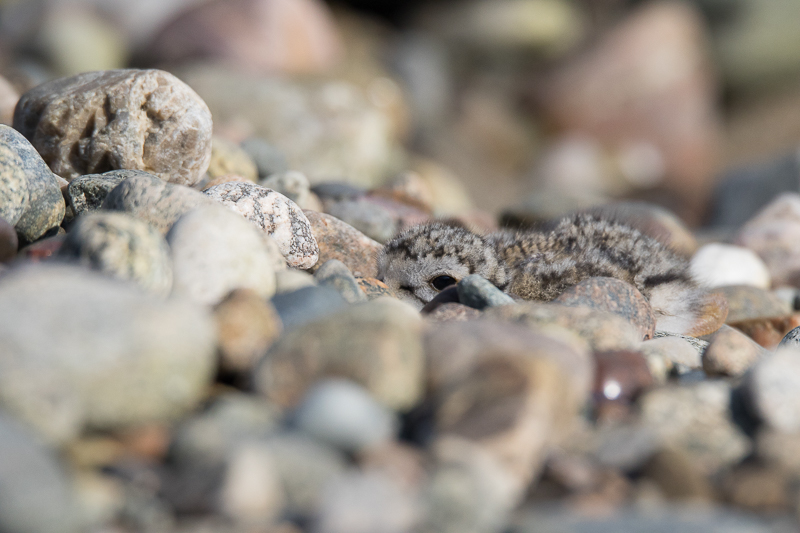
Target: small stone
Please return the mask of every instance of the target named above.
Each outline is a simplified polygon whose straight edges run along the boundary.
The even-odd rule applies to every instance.
[[[288,268],[276,273],[276,294],[281,294],[295,291],[305,287],[317,286],[315,278],[306,272],[294,269]]]
[[[767,351],[739,330],[726,325],[711,336],[709,345],[703,355],[703,370],[709,375],[719,375],[736,377],[741,376],[768,353]]]
[[[319,249],[313,235],[309,221],[296,204],[281,194],[266,188],[253,184],[230,182],[207,189],[205,194],[242,215],[275,239],[288,264],[298,268],[310,268],[318,261]]]
[[[0,216],[13,226],[19,219],[27,207],[28,201],[28,189],[26,173],[21,158],[11,147],[0,143]]]
[[[376,402],[363,388],[348,380],[334,379],[326,379],[318,382],[308,391],[300,404],[291,415],[292,424],[312,437],[347,452],[359,452],[379,445],[392,439],[398,428],[398,423],[391,411]]]
[[[249,180],[241,176],[234,174],[227,174],[214,178],[209,181],[205,183],[199,188],[204,192],[209,189],[215,186],[231,182],[252,183],[252,180]]]
[[[249,156],[247,152],[234,143],[223,138],[215,136],[212,139],[211,157],[207,172],[212,179],[231,174],[239,176],[250,182],[256,182],[258,179],[258,172],[255,164]]]
[[[58,252],[58,258],[70,260],[117,278],[135,282],[148,291],[161,296],[167,296],[172,288],[172,263],[170,257],[170,251],[164,238],[151,226],[124,213],[112,212],[94,212],[79,217],[71,229]]]
[[[11,125],[13,120],[14,109],[19,98],[19,94],[5,77],[0,76],[0,124]]]
[[[262,443],[242,443],[229,458],[220,490],[219,503],[220,511],[238,523],[248,524],[269,523],[275,520],[281,512],[285,503],[285,497],[275,460],[269,448]]]
[[[102,205],[103,209],[126,212],[149,223],[163,234],[167,233],[174,223],[183,215],[196,208],[214,204],[207,196],[188,187],[168,183],[152,175],[142,173],[126,179],[108,193]]]
[[[794,348],[800,349],[800,326],[798,326],[785,335],[781,341],[779,347]]]
[[[709,481],[702,471],[698,471],[692,458],[683,451],[666,449],[658,452],[644,465],[643,475],[655,482],[667,498],[681,502],[702,503],[710,503],[714,497],[713,489]]]
[[[745,379],[745,390],[751,412],[770,428],[786,433],[800,432],[800,350],[793,346],[781,348],[774,353],[768,355],[755,364]]]
[[[269,351],[259,367],[255,377],[256,389],[280,405],[290,407],[298,404],[308,389],[316,380],[326,376],[346,377],[366,388],[376,400],[390,408],[400,410],[415,406],[422,394],[424,358],[421,335],[423,324],[417,312],[407,305],[392,299],[381,299],[353,306],[286,332]]]
[[[759,319],[781,317],[790,314],[791,310],[785,303],[768,291],[753,286],[743,285],[717,287],[714,292],[722,294],[728,302],[729,311],[726,323],[734,326],[741,322]]]
[[[360,231],[368,237],[382,244],[391,239],[397,232],[399,228],[397,220],[387,209],[363,198],[352,200],[344,200],[326,205],[325,210],[328,214],[339,219]]]
[[[364,201],[378,206],[382,208],[394,218],[398,232],[423,223],[429,222],[434,218],[431,210],[410,199],[402,198],[398,198],[397,195],[386,195],[380,189],[369,192],[365,197]]]
[[[12,260],[17,255],[18,247],[18,237],[12,224],[0,217],[0,263],[6,263]]]
[[[28,138],[54,172],[70,181],[81,175],[101,173],[117,169],[135,169],[147,171],[166,181],[182,185],[192,185],[200,180],[208,165],[211,151],[211,115],[205,103],[191,88],[171,74],[158,70],[139,70],[130,69],[91,72],[47,82],[25,93],[20,99],[15,112],[14,127]]]
[[[272,305],[267,302],[257,293],[249,289],[238,289],[233,291],[215,307],[214,314],[218,332],[218,347],[220,355],[220,367],[224,372],[245,373],[251,370],[260,357],[265,353],[278,337],[282,328],[279,316]]]
[[[768,428],[761,428],[756,436],[756,455],[763,463],[776,465],[796,478],[800,473],[800,457],[797,453],[798,446],[800,446],[800,432],[787,433]]]
[[[565,290],[554,302],[569,306],[584,306],[601,311],[616,314],[627,320],[638,329],[645,340],[653,337],[656,323],[654,314],[651,307],[646,299],[635,287],[625,282],[612,278],[594,277],[585,280]]]
[[[717,243],[711,243],[700,248],[692,258],[690,268],[693,277],[707,287],[717,287],[735,285],[749,285],[769,290],[771,283],[770,274],[765,264],[753,251],[742,247]]]
[[[645,358],[652,375],[656,382],[661,383],[665,382],[674,369],[679,373],[701,368],[701,359],[702,351],[685,339],[675,336],[656,337],[641,344],[640,351]]]
[[[76,217],[86,211],[96,210],[101,208],[105,199],[114,188],[128,178],[139,176],[154,177],[150,174],[135,170],[117,170],[99,174],[90,174],[78,177],[70,182],[67,188],[66,198]]]
[[[248,154],[255,164],[257,168],[259,180],[263,180],[273,174],[282,173],[289,170],[288,163],[284,154],[276,147],[262,139],[257,137],[250,137],[241,143],[241,148]]]
[[[396,294],[383,282],[374,278],[363,278],[357,277],[356,280],[359,286],[366,296],[368,300],[373,300],[382,297],[391,297],[396,298]]]
[[[455,321],[462,321],[473,320],[481,317],[482,313],[476,309],[456,302],[449,302],[437,306],[434,310],[427,314],[427,319],[440,322]]]
[[[53,236],[40,239],[35,242],[20,249],[18,255],[25,258],[30,261],[37,262],[49,259],[57,254],[66,239],[66,234],[58,234]]]
[[[273,174],[258,182],[260,185],[279,192],[293,201],[303,210],[322,211],[322,205],[319,199],[311,192],[308,178],[300,172],[296,171],[290,171],[286,172]]]
[[[0,124],[0,145],[8,147],[17,154],[21,160],[27,183],[28,196],[27,205],[15,225],[16,230],[22,242],[33,242],[61,223],[65,214],[65,203],[56,179],[37,151],[25,137],[13,128]]]
[[[340,312],[347,304],[339,292],[329,287],[319,287],[315,285],[310,285],[288,292],[279,293],[272,299],[272,303],[276,309],[286,330],[293,329],[335,313]]]
[[[320,265],[332,259],[337,259],[343,262],[353,273],[357,277],[375,277],[377,273],[377,258],[382,248],[380,244],[346,223],[330,215],[313,211],[304,211],[311,225],[312,232],[319,246],[319,260],[317,264]]]
[[[738,508],[760,513],[768,513],[785,512],[792,509],[793,492],[792,487],[793,479],[781,468],[774,466],[752,465],[741,465],[722,479],[722,489],[727,501]]]
[[[633,351],[611,351],[595,353],[596,368],[594,388],[594,393],[599,418],[607,418],[603,413],[615,411],[614,406],[625,406],[653,384],[653,378],[650,372],[647,362],[640,352]]]
[[[464,278],[458,282],[457,286],[459,301],[463,304],[476,309],[481,310],[486,308],[513,304],[514,300],[480,275],[474,274]]]
[[[320,286],[328,286],[338,291],[347,303],[356,303],[368,301],[366,295],[355,278],[346,266],[340,261],[333,259],[323,264],[316,272],[314,276]]]
[[[263,298],[270,298],[275,292],[275,265],[281,255],[271,238],[257,230],[253,225],[236,213],[217,205],[212,205],[193,210],[180,218],[168,233],[167,240],[171,248],[174,274],[173,292],[178,295],[186,296],[200,303],[215,305],[231,291],[240,288],[249,288]]]

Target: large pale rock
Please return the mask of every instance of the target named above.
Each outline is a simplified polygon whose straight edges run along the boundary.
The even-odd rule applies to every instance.
[[[745,389],[750,409],[766,426],[784,433],[800,433],[800,353],[796,346],[784,345],[775,352],[761,359],[746,376]]]
[[[209,197],[232,209],[252,222],[276,241],[288,264],[298,268],[309,268],[316,264],[319,256],[319,248],[312,232],[310,223],[299,207],[286,197],[270,189],[253,184],[238,182],[228,182],[207,189],[204,193]]]
[[[28,184],[21,159],[13,149],[5,145],[0,145],[0,217],[13,226],[18,221],[28,204]]]
[[[762,260],[753,251],[743,247],[719,243],[710,243],[700,248],[692,258],[690,265],[690,271],[694,278],[708,287],[718,287],[730,285],[750,285],[764,289],[770,289],[771,281],[769,270]]]
[[[30,140],[53,171],[68,180],[87,174],[101,173],[117,169],[137,169],[150,172],[169,182],[190,186],[200,180],[210,161],[212,120],[207,106],[192,89],[172,75],[164,71],[129,69],[91,72],[47,82],[22,95],[15,112],[14,127]]]
[[[275,264],[281,257],[277,247],[269,237],[260,232],[241,216],[221,206],[213,205],[194,210],[178,220],[167,236],[171,248],[174,268],[174,292],[205,304],[217,304],[233,289],[244,288],[251,289],[264,298],[269,298],[275,293]]]
[[[195,406],[202,398],[213,376],[215,365],[215,327],[207,311],[177,299],[164,301],[147,295],[134,287],[78,267],[62,265],[26,265],[4,275],[0,281],[0,399],[9,411],[36,428],[51,441],[64,442],[74,438],[85,428],[110,429],[173,419]]]

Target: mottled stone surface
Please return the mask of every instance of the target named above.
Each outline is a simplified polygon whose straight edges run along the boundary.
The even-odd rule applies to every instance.
[[[54,172],[69,180],[85,174],[95,174],[117,169],[137,169],[150,172],[169,182],[190,186],[199,181],[208,166],[211,152],[211,115],[205,103],[191,88],[171,74],[158,70],[139,70],[130,69],[91,72],[47,82],[22,95],[15,112],[14,127],[30,140]]]
[[[21,159],[11,147],[0,144],[0,216],[13,226],[18,221],[28,204],[28,188],[26,176]]]
[[[369,300],[375,299],[381,297],[387,296],[396,298],[395,293],[383,282],[374,278],[364,278],[356,277],[356,281],[361,289],[366,295]]]
[[[377,273],[377,258],[382,246],[376,241],[368,237],[350,225],[331,215],[307,210],[303,212],[310,222],[312,231],[320,249],[318,266],[331,259],[337,259],[341,261],[358,277],[375,277]]]
[[[463,321],[476,319],[481,316],[481,312],[471,307],[455,302],[448,302],[438,306],[425,316],[430,320],[443,322],[450,321]]]
[[[5,146],[14,151],[21,160],[27,183],[28,193],[28,201],[27,206],[15,224],[16,230],[21,240],[28,242],[32,242],[60,224],[65,215],[65,203],[59,186],[53,174],[34,148],[19,132],[12,128],[4,125],[0,125],[0,145]]]
[[[640,331],[643,339],[652,338],[655,331],[655,317],[651,307],[645,297],[632,285],[613,278],[597,277],[587,279],[563,292],[554,302],[570,306],[584,306],[618,315],[626,319]]]
[[[79,177],[69,182],[66,197],[75,217],[86,211],[100,209],[107,195],[118,185],[128,178],[139,176],[154,177],[150,173],[136,170],[117,170],[99,174],[90,174]]]
[[[127,179],[109,192],[102,204],[103,209],[123,211],[128,213],[149,223],[163,233],[167,232],[182,215],[196,208],[207,205],[215,205],[208,197],[199,192],[187,187],[170,184],[152,175],[142,174]]]
[[[709,345],[703,355],[703,369],[709,375],[741,376],[758,361],[767,355],[767,351],[739,330],[726,325],[711,336]]]
[[[269,298],[275,293],[275,263],[279,252],[269,238],[241,216],[219,205],[211,205],[194,210],[180,218],[166,236],[171,248],[174,272],[173,290],[175,294],[184,295],[204,304],[216,304],[232,290],[239,288],[249,288],[264,298]]]
[[[150,225],[127,214],[116,212],[96,212],[84,215],[78,218],[58,252],[58,257],[76,262],[120,279],[133,281],[152,293],[165,296],[169,293],[172,286],[172,267],[169,248],[162,235]]]
[[[275,239],[288,264],[298,268],[310,268],[318,261],[319,249],[307,218],[295,203],[279,193],[257,185],[237,182],[230,182],[205,190],[206,195],[239,213]]]

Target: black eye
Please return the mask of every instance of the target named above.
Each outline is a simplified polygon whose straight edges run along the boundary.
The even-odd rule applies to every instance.
[[[458,282],[452,277],[447,275],[440,275],[431,280],[431,284],[436,290],[440,291],[452,285],[454,285]]]

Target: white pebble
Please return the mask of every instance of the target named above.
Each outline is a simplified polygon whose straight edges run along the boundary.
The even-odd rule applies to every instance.
[[[768,289],[772,283],[768,268],[758,255],[751,250],[739,246],[717,243],[711,243],[700,248],[692,258],[690,268],[692,274],[697,281],[709,287],[717,287],[729,285],[748,285]]]

